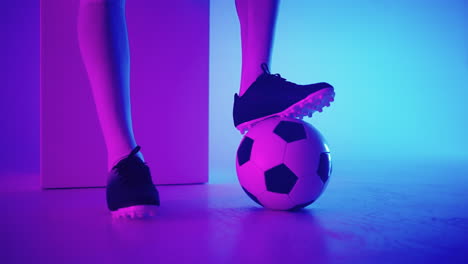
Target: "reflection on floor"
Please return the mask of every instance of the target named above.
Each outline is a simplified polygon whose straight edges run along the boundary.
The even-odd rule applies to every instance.
[[[39,191],[34,188],[4,188],[0,194],[0,204],[3,214],[0,220],[1,263],[284,263],[463,263],[468,256],[468,213],[465,175],[468,169],[463,166],[408,163],[408,166],[376,166],[335,167],[333,178],[323,196],[314,204],[304,210],[292,213],[266,210],[259,207],[247,197],[236,183],[199,185],[159,186],[163,204],[156,219],[132,221],[128,220],[113,221],[106,210],[104,200],[104,188]]]

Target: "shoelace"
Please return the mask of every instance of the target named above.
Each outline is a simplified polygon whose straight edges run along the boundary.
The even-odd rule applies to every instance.
[[[127,157],[123,159],[119,162],[113,167],[117,172],[118,174],[124,176],[119,179],[124,182],[126,184],[128,184],[132,182],[138,183],[142,183],[141,180],[145,181],[146,182],[151,183],[151,179],[146,179],[146,176],[144,179],[140,177],[128,177],[128,166],[132,166],[132,162],[127,159],[134,156],[140,151],[141,147],[140,146],[136,146]],[[147,166],[145,162],[141,164],[136,168],[138,171],[145,170]]]
[[[286,81],[286,79],[282,77],[279,73],[273,74],[270,73],[268,66],[266,63],[262,63],[261,66],[262,69],[264,73],[274,77],[280,78],[282,80]]]
[[[117,169],[117,170],[121,169],[127,165],[126,163],[126,159],[137,154],[140,150],[141,148],[140,146],[136,146],[127,157],[118,162],[113,168]]]
[[[269,75],[269,76],[274,78],[279,79],[282,84],[282,87],[295,87],[297,86],[293,83],[286,80],[288,79],[282,77],[279,73],[273,74],[270,73],[268,66],[266,63],[262,63],[261,66],[262,69],[264,73],[265,74]]]

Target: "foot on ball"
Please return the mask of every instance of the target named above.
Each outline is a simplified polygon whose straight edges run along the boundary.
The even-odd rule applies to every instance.
[[[274,116],[301,118],[305,116],[311,117],[315,111],[321,112],[324,106],[329,106],[334,99],[335,94],[334,89],[330,84],[324,82],[306,85],[299,85],[288,81],[279,74],[271,74],[267,65],[264,63],[261,65],[263,72],[241,97],[236,93],[234,99],[233,117],[235,127],[243,134],[250,128],[257,123],[267,118]]]

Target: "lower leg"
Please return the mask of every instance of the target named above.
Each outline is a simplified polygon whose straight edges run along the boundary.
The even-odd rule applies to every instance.
[[[89,77],[99,119],[108,152],[108,166],[109,170],[121,159],[130,153],[137,145],[133,133],[130,102],[129,75],[130,62],[128,38],[125,17],[125,0],[81,0],[79,14],[78,25],[79,43],[83,60]]]
[[[243,95],[248,88],[262,72],[260,67],[261,63],[265,63],[269,64],[271,53],[279,0],[236,0],[236,6],[241,28],[242,56],[242,64],[241,81],[239,95]]]

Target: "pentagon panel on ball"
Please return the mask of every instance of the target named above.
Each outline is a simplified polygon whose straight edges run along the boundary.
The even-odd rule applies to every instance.
[[[298,122],[295,119],[293,123],[293,121],[280,121],[274,130],[274,133],[288,143],[303,139],[306,139],[306,132],[303,124]]]
[[[280,193],[287,194],[291,191],[297,181],[297,177],[286,165],[282,164],[269,169],[265,173],[265,180],[266,186],[268,191],[276,193]]]
[[[252,139],[248,137],[244,137],[238,149],[237,154],[237,160],[240,166],[241,165],[245,164],[248,161],[250,160],[251,152],[253,144],[253,140]]]
[[[243,189],[249,197],[257,203],[267,208],[277,210],[293,210],[305,207],[316,201],[323,192],[329,180],[331,172],[331,159],[329,147],[318,130],[311,125],[301,120],[285,117],[273,117],[258,123],[247,132],[239,146],[236,159],[236,168],[239,181]]]
[[[331,174],[331,158],[330,153],[326,152],[324,152],[320,154],[319,164],[318,166],[317,173],[320,177],[322,181],[324,184],[328,182],[329,175]]]

